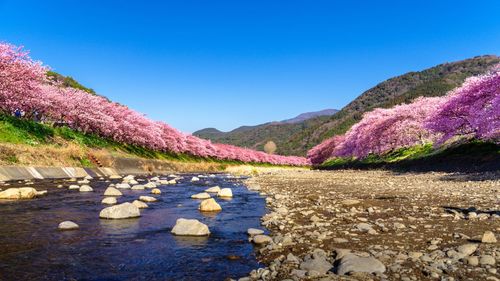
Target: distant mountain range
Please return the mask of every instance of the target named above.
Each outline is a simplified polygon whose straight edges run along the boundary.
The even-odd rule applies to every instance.
[[[274,141],[277,146],[276,153],[284,155],[297,155],[304,156],[310,148],[331,136],[344,133],[354,124],[359,121],[364,113],[378,107],[387,108],[402,103],[407,103],[418,97],[425,96],[442,96],[452,89],[460,85],[468,77],[478,75],[486,72],[493,66],[500,63],[500,57],[493,55],[487,55],[450,63],[441,64],[431,68],[420,71],[407,73],[387,80],[364,92],[338,112],[329,110],[329,114],[325,115],[319,112],[305,113],[291,119],[278,122],[272,122],[255,126],[243,126],[229,132],[222,132],[213,128],[205,129],[195,132],[194,135],[217,142],[230,144],[261,150],[267,141]]]

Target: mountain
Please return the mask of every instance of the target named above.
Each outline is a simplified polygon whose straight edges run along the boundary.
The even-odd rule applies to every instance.
[[[312,118],[327,118],[339,111],[331,108],[319,111],[303,113],[293,118],[281,121],[270,122],[254,126],[242,126],[229,132],[223,132],[215,128],[208,128],[197,131],[192,134],[196,136],[216,142],[231,144],[261,150],[268,141],[273,141],[277,144],[279,153],[279,147],[287,145],[282,142],[288,140],[292,135],[297,133],[304,129],[303,122]]]
[[[361,120],[363,113],[378,107],[387,108],[402,103],[409,102],[420,96],[442,96],[452,89],[462,84],[467,77],[478,75],[486,72],[493,66],[500,63],[500,57],[493,55],[485,55],[454,62],[441,64],[425,70],[410,72],[387,80],[364,92],[334,115],[314,117],[306,120],[294,123],[270,123],[252,127],[242,127],[227,133],[220,132],[209,136],[195,133],[197,136],[219,142],[232,144],[262,150],[265,143],[270,140],[274,141],[277,145],[276,153],[286,155],[295,155],[304,156],[311,147],[332,136],[345,133],[352,125]]]
[[[290,124],[302,122],[315,117],[324,116],[331,116],[338,112],[338,110],[334,109],[327,109],[319,111],[303,113],[293,118],[281,121],[280,123],[286,123]]]

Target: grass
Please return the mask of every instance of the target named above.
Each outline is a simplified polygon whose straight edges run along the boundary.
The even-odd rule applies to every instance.
[[[74,147],[64,157],[70,158],[84,167],[90,167],[94,164],[86,156],[88,149],[100,149],[112,152],[118,153],[122,156],[161,160],[167,160],[185,162],[218,164],[219,170],[223,170],[229,165],[233,165],[250,164],[239,161],[223,160],[212,158],[205,158],[187,154],[178,154],[152,150],[139,146],[121,143],[91,134],[86,134],[71,129],[67,127],[53,127],[47,124],[38,123],[30,120],[18,118],[0,113],[0,144],[6,144],[23,145],[31,147],[30,151],[39,150],[43,147],[50,146],[52,152],[54,148],[70,146],[77,146],[81,148],[79,152],[76,152]],[[4,157],[0,159],[8,163],[15,163],[19,162],[15,154],[11,152],[8,156],[4,153]],[[265,163],[251,163],[251,165],[262,167],[280,167],[276,165]]]
[[[367,169],[382,168],[396,170],[428,170],[457,171],[496,170],[500,169],[500,145],[495,143],[479,141],[475,140],[471,141],[462,141],[435,148],[431,144],[421,145],[406,148],[402,148],[380,155],[370,155],[364,159],[346,158],[335,158],[327,160],[321,165],[315,168],[324,170],[345,169]]]

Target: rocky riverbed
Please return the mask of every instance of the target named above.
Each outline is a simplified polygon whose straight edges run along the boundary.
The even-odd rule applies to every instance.
[[[468,175],[437,173],[412,174],[408,173],[397,174],[384,171],[290,171],[274,172],[251,178],[246,183],[248,187],[267,195],[266,201],[270,212],[261,219],[262,225],[271,230],[270,238],[258,250],[258,258],[268,266],[252,271],[250,276],[239,280],[450,280],[500,280],[500,173],[487,173]]]

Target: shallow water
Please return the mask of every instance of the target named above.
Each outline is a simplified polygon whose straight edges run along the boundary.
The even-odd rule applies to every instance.
[[[117,220],[103,220],[98,218],[98,214],[106,205],[101,204],[103,192],[109,184],[102,181],[91,181],[94,192],[81,194],[78,190],[56,189],[57,182],[38,182],[34,185],[38,190],[47,189],[49,195],[34,200],[22,201],[0,201],[0,280],[223,280],[229,277],[236,278],[244,276],[259,266],[255,258],[253,246],[247,240],[246,230],[250,227],[260,227],[260,218],[265,212],[265,200],[256,193],[249,191],[238,181],[219,176],[210,180],[211,184],[191,184],[191,175],[185,175],[185,179],[176,185],[160,187],[162,195],[153,195],[160,200],[155,203],[148,203],[149,209],[141,209],[141,217],[137,219]],[[214,185],[232,188],[234,196],[231,200],[216,199],[224,209],[216,214],[202,214],[197,210],[200,200],[193,200],[188,197]],[[170,231],[179,217],[197,219],[209,226],[211,234],[208,238],[184,237],[173,236]],[[124,196],[118,197],[118,203],[130,202],[142,195],[150,195],[149,190],[137,191],[121,189]],[[69,219],[79,224],[80,230],[62,232],[57,230],[58,223]],[[230,254],[240,258],[235,260],[229,259]]]

